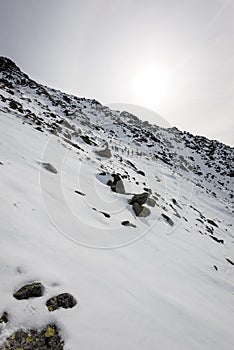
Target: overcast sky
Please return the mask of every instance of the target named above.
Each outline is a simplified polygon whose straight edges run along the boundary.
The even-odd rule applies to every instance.
[[[11,58],[28,74],[39,82],[76,95],[95,98],[103,103],[127,103],[140,105],[153,110],[164,117],[171,125],[233,145],[234,123],[234,0],[60,0],[0,0],[0,54]]]

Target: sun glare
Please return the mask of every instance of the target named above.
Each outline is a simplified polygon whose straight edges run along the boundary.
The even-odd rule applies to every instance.
[[[169,88],[170,84],[169,75],[165,68],[161,66],[153,65],[148,65],[137,71],[133,80],[133,90],[135,95],[140,101],[151,104],[157,104],[161,103],[164,98],[165,98]]]

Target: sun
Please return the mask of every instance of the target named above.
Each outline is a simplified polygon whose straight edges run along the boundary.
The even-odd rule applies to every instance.
[[[149,105],[156,105],[161,103],[165,98],[169,89],[170,85],[169,73],[163,66],[152,64],[148,64],[138,69],[135,74],[133,80],[133,91],[135,96],[141,103],[145,103]]]

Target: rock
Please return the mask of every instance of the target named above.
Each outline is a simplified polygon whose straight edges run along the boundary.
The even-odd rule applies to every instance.
[[[145,192],[141,193],[143,194],[135,194],[129,202],[130,205],[134,205],[132,204],[137,203],[140,205],[142,205],[146,203],[149,197],[149,193]]]
[[[73,308],[77,303],[77,302],[73,296],[71,294],[67,293],[62,293],[47,300],[46,305],[49,311],[53,311],[60,308],[61,307],[66,309],[69,308]]]
[[[45,288],[40,282],[37,282],[33,283],[25,285],[15,292],[13,296],[18,300],[28,299],[30,298],[39,297],[43,296]]]
[[[125,190],[123,182],[120,175],[116,174],[112,174],[112,176],[114,179],[113,181],[109,180],[107,184],[110,186],[112,191],[117,193],[124,194],[125,194]]]
[[[146,204],[152,207],[155,207],[156,203],[156,201],[154,199],[150,198],[148,198]]]
[[[218,227],[218,226],[213,220],[209,219],[207,219],[207,222],[212,225],[216,227]]]
[[[132,207],[133,209],[136,215],[136,216],[141,217],[148,217],[151,213],[150,209],[147,208],[143,206],[136,202],[132,205]]]
[[[146,188],[145,186],[144,191],[150,193],[148,194],[152,194],[152,190],[150,188]]]
[[[107,158],[111,158],[112,155],[110,150],[107,145],[106,148],[103,150],[96,151],[95,153],[101,157]]]
[[[55,167],[49,163],[44,162],[40,164],[42,165],[41,166],[48,171],[52,173],[57,174],[57,171]]]
[[[110,218],[111,217],[110,214],[109,214],[105,212],[99,212],[102,213],[106,218]]]
[[[6,312],[4,312],[0,318],[0,324],[3,323],[7,323],[9,321],[8,317],[8,313]]]
[[[58,328],[53,324],[47,326],[41,330],[36,330],[32,329],[30,330],[19,330],[11,334],[4,344],[0,348],[0,350],[14,350],[12,349],[21,350],[49,350],[47,349],[54,350],[64,350],[64,341],[61,339]]]
[[[96,146],[96,143],[91,140],[88,135],[82,135],[80,136],[85,143],[89,145],[93,145]]]
[[[136,225],[133,224],[128,221],[124,221],[120,223],[124,226],[127,226],[136,228]]]
[[[163,213],[160,215],[162,215],[165,220],[166,220],[169,225],[173,226],[174,224],[173,220]]]
[[[210,235],[208,236],[212,238],[212,239],[218,243],[224,244],[224,240],[222,239],[220,239],[214,236]]]
[[[137,173],[142,176],[146,176],[145,175],[144,171],[138,170]]]
[[[234,265],[234,262],[232,261],[228,258],[226,258],[226,261],[230,263],[232,265]]]
[[[75,194],[76,193],[82,196],[83,196],[87,195],[77,190],[75,190]]]

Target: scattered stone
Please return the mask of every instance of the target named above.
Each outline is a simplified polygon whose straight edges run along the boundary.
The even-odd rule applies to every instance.
[[[149,197],[149,193],[145,192],[144,192],[140,194],[135,194],[129,202],[130,205],[133,205],[135,203],[139,203],[137,204],[142,205],[146,203]]]
[[[152,190],[150,188],[146,188],[145,186],[144,191],[150,193],[148,194],[152,194]]]
[[[234,265],[234,262],[232,261],[228,258],[226,258],[226,261],[230,263],[232,265]]]
[[[97,144],[90,139],[88,135],[82,135],[80,136],[85,143],[89,145],[92,145],[97,146]]]
[[[144,171],[140,170],[138,170],[137,173],[142,176],[146,176],[145,175]]]
[[[224,244],[224,240],[222,239],[218,239],[217,237],[210,235],[208,236],[210,237],[218,243]]]
[[[64,342],[61,338],[58,328],[52,324],[41,330],[19,330],[12,334],[0,348],[0,350],[41,350],[64,350]]]
[[[112,191],[117,193],[124,194],[125,194],[125,190],[123,182],[121,176],[118,174],[112,174],[112,176],[114,179],[113,181],[109,180],[107,184],[109,186],[110,186]]]
[[[110,218],[111,217],[110,214],[103,212],[99,212],[102,213],[106,218]]]
[[[0,164],[0,165],[4,165],[1,161]]]
[[[197,218],[195,219],[203,224],[204,223],[201,219]]]
[[[161,214],[166,221],[169,225],[173,226],[174,224],[173,220],[166,215],[167,214],[162,213]]]
[[[132,206],[134,213],[135,211],[136,216],[141,217],[148,217],[151,213],[150,209],[139,204],[140,203],[134,202]]]
[[[66,309],[71,308],[73,308],[77,303],[77,302],[73,296],[71,294],[67,293],[62,293],[47,300],[46,305],[49,311],[54,311],[57,309],[61,308],[61,307]]]
[[[77,190],[75,190],[75,194],[76,193],[82,196],[83,196],[87,195]]]
[[[108,144],[105,149],[101,150],[98,150],[95,152],[98,156],[106,158],[111,158],[112,155],[110,149],[108,148]]]
[[[28,299],[30,298],[39,297],[43,296],[45,288],[40,282],[37,282],[33,283],[25,285],[18,290],[12,295],[18,300]]]
[[[146,204],[152,207],[155,207],[156,203],[156,201],[154,199],[150,198],[148,198]]]
[[[49,163],[44,162],[40,164],[42,165],[41,166],[48,171],[52,173],[57,174],[57,172],[58,172],[54,166]]]
[[[124,221],[120,223],[124,226],[132,227],[136,228],[136,225],[133,224],[129,221]]]
[[[218,227],[218,226],[213,220],[209,219],[207,219],[207,222],[212,225],[216,227]]]
[[[8,314],[7,312],[4,312],[0,318],[0,324],[5,323],[7,323],[9,321]]]
[[[172,198],[172,203],[177,206],[177,207],[181,209],[181,208],[175,198]]]
[[[37,130],[41,132],[45,132],[44,131],[41,127],[37,126],[39,127],[35,127],[35,130]]]

